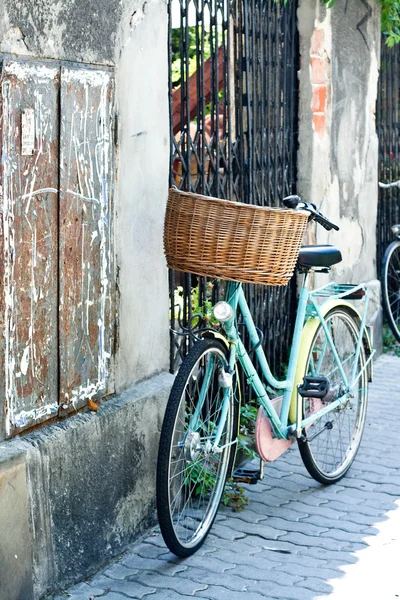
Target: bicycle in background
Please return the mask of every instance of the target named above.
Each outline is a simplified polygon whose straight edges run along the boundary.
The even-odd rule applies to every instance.
[[[388,246],[384,255],[382,266],[382,296],[384,312],[391,330],[397,341],[400,342],[400,224],[392,226],[392,230],[396,239]]]

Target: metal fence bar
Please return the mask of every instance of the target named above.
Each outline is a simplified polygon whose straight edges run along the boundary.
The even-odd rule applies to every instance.
[[[378,277],[380,274],[382,261],[386,248],[393,238],[391,229],[392,225],[400,223],[400,112],[399,104],[400,100],[400,52],[397,47],[388,48],[383,37],[381,47],[381,65],[378,89],[377,114],[377,128],[379,143],[379,184],[377,230],[377,261]]]
[[[268,0],[169,0],[170,28],[171,160],[170,183],[184,190],[264,206],[280,206],[284,196],[295,192],[296,180],[298,46],[296,24],[296,0],[289,0],[285,5]],[[246,295],[257,325],[264,332],[265,348],[275,374],[280,377],[287,355],[287,341],[290,337],[292,325],[294,285],[281,288],[245,285]],[[211,285],[203,278],[175,273],[170,275],[171,324],[175,331],[190,325],[192,311],[219,297],[224,284]],[[177,358],[187,352],[190,342],[183,336],[178,344],[176,335],[171,335],[171,369],[176,368]],[[178,323],[178,309],[174,307],[177,299],[181,305]],[[192,290],[197,284],[200,290],[192,295]],[[182,288],[177,295],[177,286]]]

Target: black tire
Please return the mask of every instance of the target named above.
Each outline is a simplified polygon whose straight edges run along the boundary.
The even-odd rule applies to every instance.
[[[222,343],[213,339],[203,339],[196,343],[183,362],[173,385],[167,406],[161,433],[157,467],[157,509],[161,532],[168,547],[176,556],[185,557],[191,555],[203,544],[215,519],[222,495],[235,446],[230,444],[235,430],[235,407],[234,394],[230,390],[227,415],[219,447],[226,446],[221,452],[216,453],[211,450],[213,437],[219,417],[225,388],[221,387],[218,380],[219,370],[228,364],[228,350]],[[193,428],[189,429],[190,421],[198,404],[199,395],[205,381],[205,397],[197,423],[192,422]]]
[[[368,390],[367,371],[364,370],[354,388],[350,391],[353,397],[349,393],[347,402],[339,408],[324,415],[303,431],[303,439],[298,440],[300,453],[304,464],[311,476],[319,482],[325,484],[335,483],[343,477],[351,466],[360,445],[365,423]],[[326,335],[321,325],[319,325],[309,350],[306,366],[305,375],[326,376],[329,380],[329,390],[324,399],[303,398],[303,414],[305,418],[311,414],[344,394],[346,386],[335,361],[331,347],[325,343]],[[325,317],[344,371],[349,381],[352,371],[360,323],[351,310],[345,306],[339,306],[329,311]],[[364,368],[366,361],[366,351],[362,343],[357,368],[357,374]]]
[[[391,330],[398,342],[400,342],[400,241],[394,241],[387,248],[383,259],[382,268],[382,290],[383,306],[385,314]]]

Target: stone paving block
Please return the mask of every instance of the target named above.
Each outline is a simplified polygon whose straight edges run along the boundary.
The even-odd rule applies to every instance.
[[[100,575],[93,579],[91,585],[103,587],[105,589],[110,592],[119,593],[124,595],[129,598],[141,599],[148,595],[155,593],[157,587],[145,582],[143,584],[139,582],[133,585],[129,579],[121,580],[107,578],[103,575]],[[108,600],[107,595],[104,597]]]
[[[259,563],[254,562],[254,564],[260,568],[266,568],[262,566],[271,562],[271,568],[280,568],[287,567],[289,573],[290,571],[290,565],[298,565],[307,571],[310,567],[310,562],[314,568],[325,565],[325,559],[319,559],[314,556],[310,559],[307,548],[302,548],[301,553],[281,554],[264,548],[261,553],[257,553],[254,557]]]
[[[366,538],[365,541],[361,541],[360,543],[356,543],[354,542],[344,546],[340,550],[347,553],[355,553],[365,549],[368,546],[368,542]]]
[[[135,575],[138,571],[137,569],[129,568],[123,564],[123,558],[120,558],[121,562],[114,564],[106,568],[103,572],[104,576],[114,579],[124,580],[128,575]]]
[[[328,538],[335,540],[339,542],[352,543],[357,543],[362,542],[364,536],[361,532],[357,533],[352,533],[344,531],[339,528],[332,528],[324,533],[321,537]]]
[[[191,567],[204,568],[208,569],[213,572],[218,573],[222,573],[226,570],[235,568],[235,563],[227,563],[219,559],[218,554],[213,552],[212,555],[201,556],[197,553],[184,559],[177,559],[179,563],[187,568]],[[232,543],[225,540],[229,547],[232,547]]]
[[[294,477],[285,477],[284,479],[280,478],[275,478],[271,481],[273,481],[272,489],[283,489],[287,492],[291,492],[293,494],[312,492],[318,489],[318,485],[312,478],[308,478],[308,480],[301,479],[301,484],[298,480],[297,482]]]
[[[239,555],[241,560],[243,556],[252,556],[262,551],[262,546],[264,542],[259,538],[259,544],[248,544],[246,537],[240,540],[236,540],[233,544],[228,541],[220,539],[211,532],[208,537],[205,543],[208,547],[214,551],[213,556],[219,559],[219,553],[223,550],[232,550],[237,559]]]
[[[333,523],[330,523],[330,527],[324,526],[322,527],[310,522],[306,522],[302,521],[298,522],[289,521],[281,518],[274,517],[269,520],[268,523],[271,527],[273,527],[279,531],[285,531],[285,530],[289,533],[295,531],[302,533],[306,535],[320,535],[324,532],[330,529]]]
[[[269,586],[266,592],[264,597],[268,598],[268,600],[273,600],[277,599],[282,600],[313,600],[315,594],[312,590],[301,587],[299,585],[291,587],[285,586]],[[252,592],[251,586],[249,586],[249,591]]]
[[[166,554],[172,556],[165,544],[162,546],[157,546],[153,544],[141,542],[132,546],[130,552],[127,553],[128,556],[130,553],[141,556],[144,558],[152,558],[156,559],[156,558]]]
[[[224,506],[222,503],[221,505],[215,519],[215,523],[217,523],[222,522],[227,520],[229,516],[229,513],[233,511],[234,510],[230,507]]]
[[[282,474],[282,476],[289,475],[296,473],[305,474],[304,467],[299,457],[299,452],[297,446],[291,446],[293,447],[275,462],[267,465],[265,471],[265,476],[267,477],[270,470],[274,470],[277,472]]]
[[[329,594],[332,590],[332,586],[324,581],[323,578],[315,577],[306,577],[302,582],[301,580],[300,586],[311,590],[320,594]]]
[[[131,556],[121,558],[121,564],[124,565],[127,569],[138,570],[155,570],[161,574],[172,576],[187,569],[184,560],[175,559],[170,561],[160,560],[156,560],[149,558],[144,558],[136,556]],[[133,576],[135,573],[131,573]]]
[[[126,594],[114,592],[109,592],[104,596],[104,600],[128,600],[126,599],[133,596],[127,596]],[[151,598],[155,598],[154,593],[155,592],[150,591],[148,595],[145,597]],[[89,600],[86,597],[85,600]]]
[[[213,527],[214,534],[224,539],[233,541],[244,537],[244,534],[239,530],[238,532],[237,528],[230,526],[232,525],[226,526],[222,524],[215,524]]]
[[[385,520],[385,511],[376,511],[376,515],[363,515],[357,512],[357,508],[354,508],[353,511],[349,511],[347,515],[347,521],[352,522],[361,527],[364,526],[371,526],[384,520]]]
[[[235,529],[240,532],[247,536],[257,536],[265,540],[275,540],[286,533],[288,532],[284,530],[278,531],[280,530],[269,526],[269,522],[268,521],[256,524],[253,524],[242,521],[239,516],[235,521]]]
[[[295,563],[292,560],[289,564],[285,563],[276,567],[276,570],[284,573],[288,573],[292,575],[296,575],[301,578],[307,579],[310,571],[321,579],[332,579],[342,577],[345,573],[339,568],[331,568],[328,562],[326,567],[319,564],[317,569],[315,564],[308,559],[308,561],[303,561],[303,564]],[[300,584],[304,585],[303,580]]]
[[[63,593],[63,595],[53,596],[46,598],[46,600],[59,600],[69,600],[67,599],[76,600],[89,600],[92,598],[98,598],[99,596],[96,597],[92,595],[89,595],[85,592],[78,592],[72,593],[72,591],[68,591],[68,592]],[[104,594],[105,592],[103,591],[103,597],[107,597]]]
[[[249,593],[249,589],[244,592],[234,592],[225,588],[218,586],[209,586],[207,590],[199,592],[197,598],[206,598],[210,600],[265,600],[265,596],[257,593]]]
[[[309,474],[304,469],[304,467],[300,460],[300,469],[295,471],[282,471],[283,462],[285,454],[283,456],[280,463],[271,463],[270,465],[266,465],[266,473],[268,473],[269,481],[280,481],[283,483],[287,480],[297,483],[298,489],[304,489],[310,487],[317,487],[320,485],[311,478]],[[291,467],[290,462],[288,462],[288,466]]]
[[[375,487],[374,492],[377,488],[379,491],[388,495],[395,496],[397,499],[400,495],[400,476],[395,482],[389,483],[380,484],[380,485]]]
[[[256,512],[252,510],[252,505],[247,505],[245,509],[235,514],[235,523],[237,519],[243,521],[250,523],[254,523],[254,524],[262,522],[269,518],[262,512]],[[226,509],[221,509],[224,510]]]
[[[165,590],[158,589],[155,594],[148,597],[148,600],[192,600],[199,597],[197,595],[193,596],[186,595],[180,594],[173,590],[169,590],[165,589]],[[104,600],[109,600],[106,596]]]
[[[348,542],[339,542],[330,537],[327,537],[327,535],[315,536],[308,536],[298,532],[292,532],[287,535],[282,537],[280,541],[287,541],[302,547],[317,547],[332,551],[339,550],[346,545],[348,545]]]
[[[144,542],[155,546],[161,549],[168,550],[165,545],[165,543],[162,537],[161,532],[160,534],[157,530],[153,532],[151,532],[151,533],[148,537],[143,540]]]
[[[350,520],[345,520],[342,518],[339,520],[332,521],[332,519],[326,518],[322,516],[318,515],[311,515],[306,517],[306,519],[301,523],[306,527],[311,525],[320,528],[324,528],[324,531],[331,529],[334,525],[335,530],[339,530],[345,532],[354,533],[358,533],[362,531],[362,526],[349,519]],[[368,520],[368,524],[370,523]]]
[[[265,570],[249,565],[236,565],[235,574],[247,579],[261,582],[265,581],[269,582],[273,582],[284,585],[285,581],[287,585],[292,585],[297,582],[301,581],[301,577],[287,573],[283,573],[274,569],[272,570]]]
[[[246,573],[246,577],[242,577],[237,574],[235,569],[231,571],[226,571],[222,574],[211,572],[206,569],[200,569],[191,567],[187,572],[177,575],[183,579],[189,578],[192,581],[208,585],[222,586],[225,588],[235,591],[245,591],[246,587],[251,580]]]
[[[381,488],[372,492],[368,490],[359,489],[353,488],[348,488],[338,494],[338,499],[348,502],[349,498],[353,504],[353,501],[360,502],[371,502],[374,504],[378,502],[381,503],[393,503],[393,495],[391,494],[384,493]],[[399,490],[397,488],[396,493],[397,498]],[[346,500],[343,500],[342,496],[346,496]]]
[[[259,494],[257,495],[253,492],[249,497],[249,504],[251,507],[253,502],[257,502],[265,505],[269,507],[274,507],[281,508],[289,504],[292,499],[290,496],[290,493],[285,493],[283,489],[280,490],[276,489],[268,491],[266,494]]]
[[[389,473],[395,471],[395,466],[394,468],[390,467],[386,462],[386,456],[384,462],[381,460],[375,464],[369,459],[365,455],[365,459],[363,455],[358,458],[358,468],[363,468],[364,471],[371,474],[375,474],[379,476],[383,473],[387,472]]]
[[[311,565],[315,559],[324,561],[328,564],[334,564],[337,566],[344,566],[344,565],[356,563],[358,559],[351,551],[343,550],[339,550],[339,547],[336,551],[328,550],[316,546],[312,547],[304,548],[301,550],[302,556],[307,556],[310,560]],[[364,544],[363,548],[366,546]]]
[[[330,502],[329,507],[331,510],[335,510],[340,511],[346,510],[346,505],[349,511],[352,511],[365,516],[374,517],[378,516],[389,510],[394,508],[394,503],[392,499],[389,507],[382,506],[377,503],[371,506],[366,502],[360,502],[356,505],[352,504],[350,505],[345,503],[344,499],[339,500]]]
[[[353,465],[350,470],[346,475],[346,485],[348,482],[353,486],[357,486],[358,481],[361,481],[368,486],[371,486],[372,490],[381,485],[385,483],[392,483],[393,477],[397,476],[394,470],[384,469],[384,473],[376,473],[374,474],[369,471],[357,468]]]
[[[267,519],[276,517],[281,518],[290,522],[300,521],[304,519],[308,516],[309,512],[301,512],[294,510],[288,505],[286,505],[283,511],[281,507],[271,507],[264,504],[258,503],[251,503],[251,509],[261,514],[265,515]]]
[[[315,596],[315,592],[322,594],[329,594],[333,587],[321,580],[317,580],[319,583],[319,587],[315,580],[303,580],[301,582],[291,586],[291,596],[287,596],[287,586],[290,585],[288,580],[282,579],[282,591],[278,597],[284,599],[293,597],[298,598],[309,598],[309,600]],[[263,582],[257,582],[257,583],[249,585],[249,591],[264,594],[268,599],[273,592],[274,591],[270,591],[269,586],[263,585]],[[307,584],[310,581],[311,587]],[[318,589],[314,588],[318,586]]]
[[[334,520],[337,520],[341,518],[346,516],[346,508],[341,505],[338,507],[338,502],[334,507],[334,502],[330,501],[326,504],[315,506],[305,504],[301,498],[295,502],[290,503],[289,508],[293,510],[299,514],[299,515],[304,514],[308,516],[312,514],[318,514],[329,517]]]
[[[220,560],[225,562],[253,566],[262,569],[272,569],[281,564],[285,557],[284,555],[270,551],[261,550],[256,553],[251,555],[240,552],[238,553],[236,548],[232,550],[226,549],[219,550],[218,555]],[[231,570],[234,574],[236,566]],[[229,574],[229,570],[225,573]]]
[[[147,586],[154,588],[168,589],[173,590],[179,594],[183,594],[193,596],[201,591],[207,589],[206,585],[192,581],[189,577],[184,579],[177,577],[171,577],[159,574],[154,571],[141,571],[138,575],[134,576],[127,581],[127,584],[131,584],[131,587],[135,587],[136,585]]]
[[[81,600],[81,598],[85,598],[87,600],[90,596],[95,597],[99,597],[105,594],[106,590],[107,592],[109,588],[108,582],[104,585],[98,584],[99,585],[90,584],[86,582],[82,582],[67,590],[68,597],[72,598],[75,600]]]

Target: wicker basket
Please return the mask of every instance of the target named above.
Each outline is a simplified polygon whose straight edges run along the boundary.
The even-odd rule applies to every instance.
[[[293,274],[308,218],[308,213],[293,210],[253,206],[170,189],[164,225],[164,248],[168,266],[172,269],[215,278],[276,286],[286,285]]]

